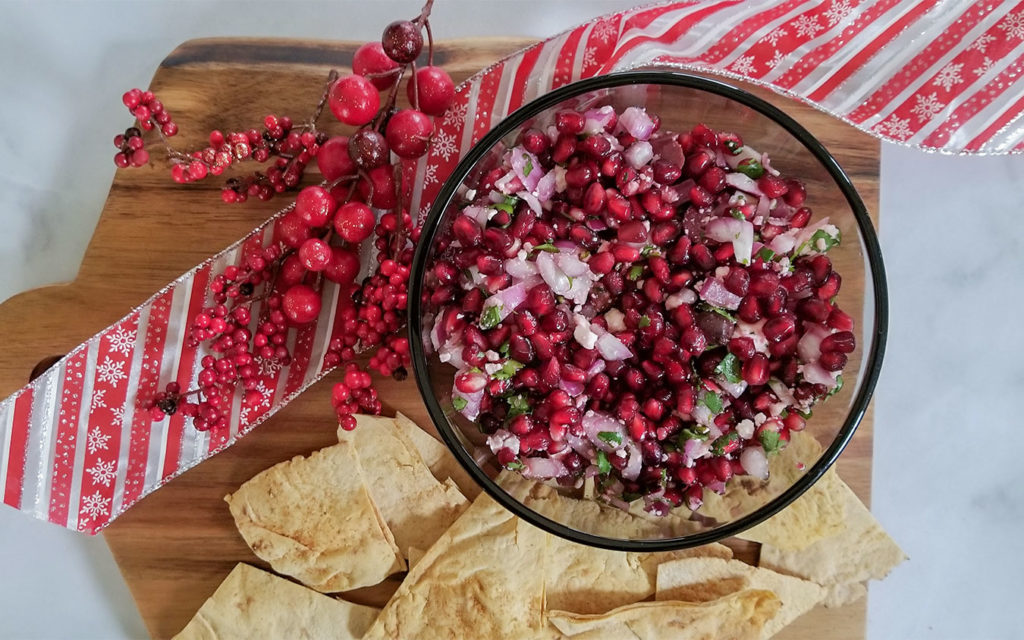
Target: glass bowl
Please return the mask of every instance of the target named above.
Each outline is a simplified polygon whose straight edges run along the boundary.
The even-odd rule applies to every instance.
[[[884,272],[877,239],[864,204],[842,168],[817,139],[781,110],[742,90],[714,80],[675,72],[654,70],[617,73],[580,81],[546,94],[508,116],[467,153],[444,184],[424,225],[412,266],[409,317],[414,374],[433,423],[457,459],[486,492],[518,516],[547,531],[579,543],[619,550],[646,551],[677,549],[709,543],[736,534],[768,518],[796,499],[823,475],[847,445],[864,414],[880,370],[887,320],[887,303]],[[685,133],[701,122],[716,130],[737,132],[751,148],[770,154],[772,167],[806,182],[808,204],[814,211],[812,222],[827,215],[842,233],[843,242],[828,253],[844,282],[837,301],[855,320],[856,351],[850,354],[841,391],[817,405],[803,432],[794,435],[802,440],[785,461],[799,470],[774,471],[766,482],[740,475],[733,478],[723,496],[713,496],[696,512],[678,506],[666,517],[653,516],[637,509],[629,513],[585,497],[580,488],[528,480],[512,472],[502,472],[485,443],[488,434],[453,408],[452,389],[456,368],[441,361],[429,337],[439,308],[430,299],[438,283],[432,267],[450,242],[452,223],[467,195],[499,161],[503,152],[515,145],[521,132],[530,127],[545,129],[559,109],[597,107],[610,104],[619,112],[627,106],[641,106],[660,117],[662,129]]]

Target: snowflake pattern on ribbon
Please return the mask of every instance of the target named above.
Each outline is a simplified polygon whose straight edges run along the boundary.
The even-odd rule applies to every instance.
[[[1001,21],[996,26],[1005,32],[1007,37],[1019,39],[1024,37],[1024,10],[1013,14],[1009,14]]]
[[[799,37],[814,38],[823,28],[816,16],[801,15],[794,24],[794,28]]]
[[[907,118],[900,118],[893,114],[889,119],[875,126],[875,131],[884,135],[888,135],[898,140],[904,141],[912,134],[912,130],[910,126],[910,120]]]
[[[435,151],[442,156],[445,161],[448,161],[453,154],[457,154],[458,150],[455,142],[454,135],[442,131],[437,133],[433,143]]]
[[[106,461],[98,461],[91,467],[86,470],[92,477],[94,483],[102,484],[104,486],[110,486],[110,484],[116,476],[116,463],[111,459]]]
[[[437,182],[437,166],[433,164],[428,164],[425,169],[422,180],[425,185],[429,185]]]
[[[128,331],[125,327],[118,327],[117,331],[107,336],[109,345],[112,350],[125,356],[129,355],[133,347],[136,340],[136,333]]]
[[[783,38],[789,35],[788,30],[783,27],[777,27],[761,38],[760,42],[768,42],[772,47],[776,47],[779,41]]]
[[[601,20],[596,23],[592,32],[595,37],[605,43],[612,41],[618,35],[618,26],[611,20]]]
[[[125,365],[125,361],[114,360],[107,356],[102,364],[97,366],[97,378],[101,383],[116,384],[120,381],[127,378],[127,374],[123,370]]]
[[[83,499],[82,506],[80,510],[80,515],[86,518],[94,519],[109,513],[109,507],[110,499],[103,497],[101,493],[97,490],[94,494],[87,496]]]
[[[838,0],[832,4],[824,14],[829,27],[833,27],[846,19],[855,10],[850,5],[849,0]]]
[[[465,122],[468,106],[466,103],[461,103],[456,106],[454,106],[445,114],[442,122],[444,126],[452,126],[456,125],[461,127]]]
[[[995,40],[995,37],[987,33],[983,33],[968,47],[968,50],[976,50],[983,54],[986,52],[987,46]]]
[[[986,55],[983,60],[978,67],[972,70],[972,73],[979,77],[983,75],[989,71],[993,65],[994,61]]]
[[[111,438],[111,434],[105,434],[101,432],[99,427],[97,426],[87,433],[87,448],[89,453],[92,454],[108,448],[108,442]]]
[[[751,74],[754,70],[754,56],[743,56],[734,61],[729,68],[737,73],[744,74]]]
[[[937,98],[937,93],[933,92],[927,97],[919,95],[915,97],[916,104],[911,111],[921,121],[926,121],[940,112],[943,108],[943,103]]]
[[[106,393],[107,389],[98,389],[93,392],[90,404],[90,412],[93,412],[99,409],[107,406],[104,397]]]
[[[950,91],[952,87],[963,82],[961,75],[961,70],[965,63],[956,63],[950,62],[941,69],[934,80],[932,84],[943,87],[946,91]]]

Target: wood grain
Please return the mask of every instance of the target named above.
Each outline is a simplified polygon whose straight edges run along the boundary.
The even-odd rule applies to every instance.
[[[220,202],[216,183],[177,187],[162,168],[118,171],[101,217],[75,282],[28,291],[0,304],[0,324],[9,335],[0,353],[0,394],[7,396],[25,383],[32,368],[47,357],[62,354],[123,315],[171,279],[236,240],[283,205],[283,200],[226,207]],[[177,633],[238,560],[258,564],[235,530],[222,497],[262,469],[297,454],[305,454],[336,441],[328,407],[332,376],[299,398],[231,449],[186,473],[123,514],[104,534],[153,638],[165,638]],[[356,44],[312,41],[224,39],[188,41],[169,55],[155,74],[152,85],[182,128],[177,143],[186,148],[199,147],[210,129],[257,125],[268,112],[304,118],[317,100],[328,69],[347,67]],[[872,212],[878,203],[878,142],[813,109],[763,92],[758,92],[785,109],[821,139],[850,174]],[[779,636],[789,640],[864,638],[865,602],[839,609],[813,611]],[[437,57],[458,81],[529,42],[515,39],[478,39],[439,43]],[[839,464],[842,476],[865,501],[870,494],[872,423],[870,412]],[[402,410],[424,426],[429,422],[413,382],[380,384],[387,411]],[[356,601],[379,604],[396,585],[394,581],[350,595]],[[757,553],[755,545],[736,542],[737,553],[750,559]]]

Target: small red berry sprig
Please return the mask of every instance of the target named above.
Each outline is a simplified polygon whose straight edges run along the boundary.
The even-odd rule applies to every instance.
[[[428,19],[433,0],[428,0],[416,19],[396,21],[386,27],[380,41],[363,44],[354,54],[352,74],[342,76],[332,71],[312,118],[306,124],[296,125],[287,117],[267,116],[262,131],[211,133],[209,147],[187,154],[172,149],[161,130],[175,181],[184,183],[219,174],[238,160],[276,161],[266,172],[229,180],[221,195],[225,203],[267,197],[299,185],[305,166],[315,159],[324,181],[301,189],[293,203],[278,213],[270,245],[247,250],[239,264],[228,266],[209,282],[211,302],[191,320],[189,346],[205,345],[210,353],[202,358],[197,388],[185,392],[177,382],[170,383],[146,404],[155,422],[181,410],[198,430],[227,428],[232,398],[241,387],[244,406],[253,407],[263,401],[260,386],[264,371],[290,365],[289,334],[293,329],[316,321],[322,309],[324,283],[332,282],[342,286],[336,326],[322,364],[324,369],[339,367],[345,372],[332,391],[332,407],[343,429],[355,428],[355,412],[380,414],[381,403],[367,368],[402,381],[408,374],[411,353],[405,331],[410,267],[419,232],[402,199],[401,161],[425,155],[433,138],[435,117],[443,116],[454,101],[454,83],[445,71],[433,65],[433,43]],[[352,131],[331,137],[315,127],[325,108]],[[357,282],[362,244],[372,238],[375,251],[369,275]],[[152,97],[139,122],[141,129],[155,129]],[[141,136],[127,133],[119,140],[136,154],[142,150]],[[411,108],[397,109],[397,93],[405,76]],[[427,65],[417,66],[426,34]]]

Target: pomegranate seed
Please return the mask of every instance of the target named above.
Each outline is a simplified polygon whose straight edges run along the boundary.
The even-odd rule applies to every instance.
[[[837,307],[832,309],[826,321],[827,326],[834,329],[842,331],[852,331],[854,324],[852,318],[846,313]]]
[[[707,348],[707,339],[705,335],[700,329],[695,326],[690,326],[683,330],[681,337],[682,345],[691,353],[696,355],[701,353]]]
[[[532,361],[535,356],[535,351],[533,345],[525,335],[515,334],[509,338],[509,355],[518,362],[526,364]]]
[[[647,241],[649,235],[647,227],[641,222],[637,221],[635,222],[630,222],[620,225],[617,232],[617,238],[620,243],[642,243]]]
[[[755,346],[752,338],[748,337],[740,336],[731,339],[728,344],[728,351],[741,360],[746,360],[752,357],[755,352]]]
[[[530,336],[530,340],[534,347],[538,358],[546,360],[552,358],[554,354],[553,346],[548,335],[543,333],[538,332]]]
[[[516,386],[520,386],[532,389],[538,386],[540,382],[539,376],[536,370],[532,369],[522,369],[516,374],[515,379]]]
[[[746,295],[749,287],[750,277],[747,271],[740,267],[732,267],[729,272],[724,281],[724,285],[727,290],[736,295],[741,297]]]
[[[600,373],[591,378],[587,385],[586,390],[589,395],[594,398],[603,398],[608,391],[610,384],[610,379],[605,373]]]
[[[544,153],[549,147],[549,138],[540,130],[531,128],[523,132],[520,138],[520,143],[527,151],[536,155]]]
[[[592,182],[586,189],[582,203],[582,207],[585,212],[591,214],[598,214],[604,209],[606,198],[606,194],[605,189],[600,182]]]
[[[824,255],[820,254],[813,257],[805,263],[809,269],[812,276],[812,284],[815,286],[821,286],[826,280],[832,272],[832,264],[830,259]]]
[[[716,194],[722,191],[726,185],[725,177],[726,175],[724,170],[717,166],[712,166],[707,169],[700,177],[697,182],[705,190],[711,194]]]
[[[742,378],[749,386],[757,386],[766,384],[769,376],[769,364],[768,359],[764,354],[756,353],[744,363],[742,369]]]
[[[611,246],[611,251],[617,262],[630,264],[636,262],[640,259],[640,251],[634,247],[624,244],[617,243]]]
[[[605,136],[590,135],[579,144],[578,148],[581,153],[588,155],[594,158],[602,158],[611,152],[611,144]]]
[[[796,327],[794,319],[788,315],[783,315],[771,319],[766,322],[763,329],[766,338],[773,342],[780,342],[794,335]]]
[[[542,429],[538,429],[530,433],[520,439],[520,445],[521,451],[526,452],[541,451],[546,450],[551,443],[550,435]]]
[[[826,352],[852,353],[855,349],[856,341],[854,334],[850,331],[841,331],[825,337],[820,344],[820,349],[823,353]]]
[[[817,323],[824,323],[830,315],[830,309],[827,303],[815,297],[810,297],[802,300],[798,303],[796,310],[799,317],[806,320]]]
[[[687,173],[692,177],[697,177],[704,172],[707,168],[713,164],[713,157],[708,151],[701,149],[686,159],[685,165]]]
[[[559,383],[561,379],[561,366],[557,359],[551,358],[542,366],[540,372],[541,380],[550,387],[556,387]]]
[[[569,168],[565,175],[566,184],[571,187],[584,187],[590,184],[596,177],[590,167],[585,164],[578,164]]]
[[[848,359],[847,354],[836,351],[825,351],[821,353],[819,361],[822,367],[828,371],[840,371],[846,366]]]
[[[769,352],[773,358],[782,358],[795,352],[798,341],[797,335],[792,335],[776,343],[771,343],[769,346]]]
[[[760,298],[766,298],[773,294],[779,287],[779,275],[770,271],[761,271],[752,274],[748,290],[750,295]]]
[[[731,461],[725,458],[715,458],[710,461],[712,471],[718,480],[725,482],[729,480],[733,474],[733,469]],[[738,449],[739,445],[738,440],[730,440],[728,447],[732,450],[726,452],[729,453]]]
[[[812,213],[810,209],[806,207],[800,207],[794,214],[790,220],[790,224],[791,228],[798,229],[805,227],[811,218]]]
[[[749,323],[757,323],[761,318],[761,314],[759,305],[757,299],[750,294],[742,299],[738,308],[737,313],[738,317],[743,321]]]
[[[538,330],[538,322],[533,314],[530,311],[522,310],[517,312],[515,318],[517,326],[521,335],[525,337],[531,336]]]
[[[689,193],[690,199],[697,207],[710,207],[714,202],[714,196],[710,192],[700,185],[696,185],[691,188]]]
[[[537,317],[543,317],[551,313],[554,309],[557,301],[551,289],[545,284],[541,284],[536,286],[529,291],[525,302],[527,309]]]
[[[673,184],[681,178],[681,168],[664,159],[657,159],[653,165],[653,178],[658,184],[667,185]]]
[[[602,251],[591,256],[588,262],[589,269],[595,273],[601,275],[611,272],[616,262],[615,257],[611,252],[606,251]]]
[[[783,201],[787,204],[794,207],[798,207],[802,205],[806,197],[806,189],[803,183],[799,180],[790,178],[784,181],[787,190],[783,196]]]
[[[841,286],[841,278],[838,273],[832,272],[826,279],[824,283],[817,290],[816,295],[823,300],[829,300],[838,294]]]
[[[788,192],[788,188],[785,181],[776,176],[770,174],[766,174],[757,180],[758,186],[764,195],[770,198],[780,198]]]
[[[672,311],[672,317],[675,324],[680,328],[684,329],[693,325],[694,323],[694,317],[690,306],[684,303]]]
[[[665,246],[671,243],[674,239],[678,237],[680,233],[680,226],[674,221],[661,222],[652,227],[650,235],[651,242],[659,246]]]
[[[791,431],[802,431],[806,426],[806,420],[800,415],[796,413],[789,413],[783,421],[785,428]]]
[[[684,491],[684,503],[689,510],[696,511],[703,505],[703,487],[696,484],[692,484]]]
[[[581,113],[577,111],[569,109],[565,109],[556,113],[555,118],[555,127],[560,133],[574,135],[581,133],[585,125],[585,116]]]
[[[455,386],[457,390],[463,393],[470,394],[475,393],[482,390],[487,382],[487,378],[484,374],[477,372],[466,372],[456,377],[455,382]]]
[[[695,483],[697,479],[695,468],[678,467],[673,474],[680,483],[686,485],[691,485]]]

